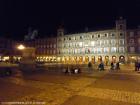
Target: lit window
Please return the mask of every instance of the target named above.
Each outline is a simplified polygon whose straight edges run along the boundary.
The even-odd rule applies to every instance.
[[[93,41],[91,41],[91,46],[95,46],[95,42]]]
[[[82,47],[82,42],[79,42],[79,46]]]
[[[124,52],[124,47],[119,47],[119,52],[122,53]]]
[[[108,53],[109,52],[109,48],[107,47],[105,48],[104,49],[104,53]]]
[[[102,53],[102,48],[97,48],[97,53]]]
[[[111,50],[112,53],[115,53],[117,49],[115,48],[117,47],[112,47]]]

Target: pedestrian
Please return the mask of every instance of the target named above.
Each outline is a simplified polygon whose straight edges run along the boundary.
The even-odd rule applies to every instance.
[[[98,69],[101,70],[99,71],[104,70],[104,65],[102,61],[98,66]]]
[[[115,63],[111,62],[111,70],[115,69],[114,68],[114,64]]]
[[[138,72],[140,69],[140,62],[138,62]]]
[[[120,70],[120,66],[118,61],[116,64],[116,70]]]
[[[92,67],[92,63],[90,62],[89,61],[88,66],[89,72],[91,72]]]
[[[139,66],[138,61],[135,61],[135,71],[138,71]]]
[[[68,68],[68,74],[71,75],[71,71],[69,65]]]

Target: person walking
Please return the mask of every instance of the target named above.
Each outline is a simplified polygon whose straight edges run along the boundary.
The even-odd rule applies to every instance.
[[[92,70],[92,65],[90,61],[88,64],[88,69],[90,74]]]
[[[138,61],[135,61],[135,71],[138,71],[139,66]]]
[[[111,62],[111,70],[115,69],[114,68],[114,64],[115,63]]]
[[[140,71],[140,62],[138,62],[138,71]]]
[[[116,70],[120,70],[120,66],[118,61],[116,64]]]

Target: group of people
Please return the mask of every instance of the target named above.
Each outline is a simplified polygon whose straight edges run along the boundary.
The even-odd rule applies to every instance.
[[[110,70],[120,70],[120,66],[119,62],[111,62],[111,66]],[[104,63],[102,62],[100,62],[98,66],[98,70],[103,71],[104,69]],[[91,68],[91,62],[89,62],[88,67]]]
[[[140,62],[136,61],[135,64],[135,71],[140,71]]]

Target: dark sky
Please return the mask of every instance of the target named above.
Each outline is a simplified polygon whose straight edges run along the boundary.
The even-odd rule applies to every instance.
[[[28,28],[31,27],[34,29],[38,29],[40,37],[45,36],[53,34],[55,35],[57,27],[61,24],[64,24],[65,29],[69,32],[77,32],[82,30],[86,27],[92,28],[94,29],[106,27],[111,27],[115,25],[115,19],[116,19],[120,16],[122,16],[127,19],[127,22],[130,27],[140,25],[140,0],[90,0],[92,1],[84,0],[86,1],[80,0],[55,0],[57,1],[51,0],[0,0],[0,35],[3,36],[10,37],[16,39],[22,39],[24,35],[28,33]]]

